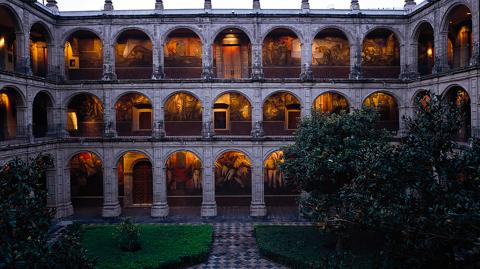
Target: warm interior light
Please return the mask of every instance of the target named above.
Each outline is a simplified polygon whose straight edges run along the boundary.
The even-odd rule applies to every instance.
[[[237,35],[233,34],[226,34],[222,41],[223,45],[239,45],[239,43],[240,43]]]
[[[7,94],[3,93],[1,93],[0,96],[0,104],[4,106],[5,106],[6,109],[10,108],[9,107],[9,99]]]
[[[0,48],[3,48],[5,44],[5,41],[4,37],[0,37]]]
[[[428,48],[427,53],[428,57],[432,57],[433,55],[433,49],[432,48]]]
[[[77,117],[76,112],[68,112],[67,127],[68,130],[78,130],[78,121]]]

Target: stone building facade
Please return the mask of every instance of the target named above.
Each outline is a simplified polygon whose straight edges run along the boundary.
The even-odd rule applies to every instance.
[[[25,157],[47,152],[55,156],[55,166],[46,176],[50,207],[56,208],[58,218],[73,214],[76,206],[100,206],[104,217],[118,216],[127,206],[149,206],[153,217],[168,217],[170,205],[197,205],[203,217],[217,216],[217,206],[236,204],[250,205],[252,216],[265,216],[268,206],[298,195],[292,190],[287,190],[272,158],[281,159],[280,148],[292,142],[297,118],[309,116],[315,109],[329,112],[339,109],[354,110],[366,105],[378,107],[384,127],[401,136],[405,128],[402,117],[412,115],[417,97],[428,91],[442,95],[453,103],[466,104],[469,116],[458,139],[464,140],[479,134],[479,76],[480,56],[479,1],[470,0],[406,1],[404,10],[361,10],[361,1],[353,1],[349,10],[311,10],[308,1],[302,1],[297,10],[262,10],[259,1],[253,1],[253,8],[246,10],[212,10],[210,1],[205,1],[205,8],[196,10],[167,10],[159,0],[151,10],[115,11],[110,0],[102,11],[59,12],[54,0],[48,0],[46,6],[32,1],[0,0],[0,100],[1,109],[0,164],[16,156]]]

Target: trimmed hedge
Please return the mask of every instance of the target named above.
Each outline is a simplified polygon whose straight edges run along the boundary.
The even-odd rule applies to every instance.
[[[164,268],[176,268],[201,263],[207,259],[212,246],[213,236],[213,228],[208,225],[145,225],[139,225],[140,233],[140,240],[142,244],[142,249],[136,252],[124,252],[119,249],[116,241],[112,238],[115,231],[115,225],[103,225],[87,226],[82,240],[82,244],[88,251],[89,255],[95,256],[98,260],[97,268],[109,269],[120,268],[127,268],[138,269],[149,268],[153,269]]]
[[[362,235],[355,239],[351,247],[346,248],[346,253],[335,253],[335,235],[321,231],[318,227],[312,226],[285,226],[259,225],[255,227],[255,234],[258,247],[261,255],[273,261],[295,268],[372,268],[376,251],[372,246],[378,242],[374,238],[370,239],[370,235]]]

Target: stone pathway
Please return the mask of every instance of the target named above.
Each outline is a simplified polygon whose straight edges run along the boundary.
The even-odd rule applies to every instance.
[[[213,248],[207,262],[190,268],[191,269],[247,269],[280,268],[288,268],[265,259],[260,256],[253,233],[253,223],[217,223],[212,225],[214,226],[214,239]],[[309,225],[309,223],[289,223],[285,225]],[[276,223],[268,223],[272,225]]]

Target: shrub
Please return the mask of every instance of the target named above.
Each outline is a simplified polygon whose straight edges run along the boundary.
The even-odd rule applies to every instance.
[[[78,224],[74,224],[66,227],[66,229],[62,232],[57,240],[50,246],[50,268],[55,269],[69,268],[74,269],[86,269],[95,268],[96,260],[91,258],[81,244],[81,239],[83,232],[82,226]]]
[[[139,227],[132,222],[134,221],[130,218],[125,218],[117,227],[114,235],[114,239],[115,239],[119,248],[123,251],[133,252],[141,249],[140,234]]]

